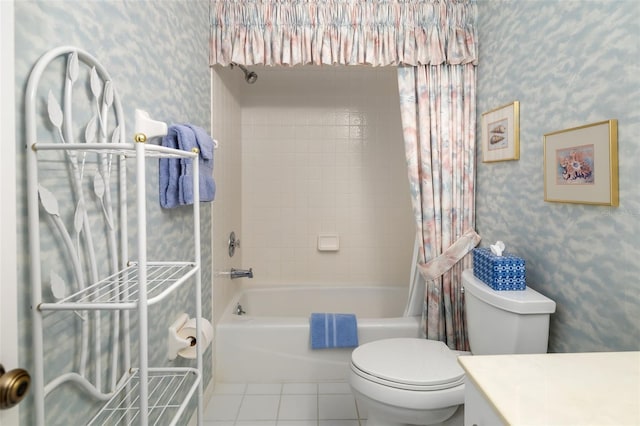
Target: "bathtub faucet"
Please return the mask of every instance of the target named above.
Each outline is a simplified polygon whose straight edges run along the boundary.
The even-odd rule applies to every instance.
[[[246,314],[246,311],[244,311],[241,304],[239,303],[237,303],[236,310],[235,310],[237,315],[241,315]]]
[[[247,269],[249,270],[237,269],[231,268],[230,273],[230,278],[233,279],[246,277],[249,278],[253,278],[253,275],[252,268]]]

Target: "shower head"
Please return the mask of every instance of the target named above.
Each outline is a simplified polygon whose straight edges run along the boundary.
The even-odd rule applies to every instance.
[[[257,73],[248,70],[245,66],[233,63],[232,62],[231,66],[238,66],[243,72],[245,77],[245,81],[250,84],[252,84],[256,82],[258,78],[258,77]]]
[[[256,82],[258,78],[258,74],[252,71],[249,71],[245,68],[241,66],[241,68],[243,71],[245,75],[245,79],[247,83],[252,84]]]

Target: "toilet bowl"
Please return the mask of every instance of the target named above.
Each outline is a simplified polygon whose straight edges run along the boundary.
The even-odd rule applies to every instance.
[[[367,410],[367,426],[438,425],[463,425],[463,418],[460,414],[464,401],[464,373],[456,359],[461,352],[451,350],[443,342],[414,338],[397,338],[380,340],[364,344],[352,352],[349,381],[358,403]],[[469,327],[469,341],[473,354],[524,353],[543,353],[547,350],[549,315],[555,311],[556,303],[530,288],[523,291],[495,291],[475,277],[470,269],[462,273],[462,279],[465,290],[465,305]]]
[[[356,348],[352,355],[350,377],[350,384],[359,402],[366,407],[368,415],[368,426],[389,426],[409,424],[419,425],[440,423],[451,417],[464,400],[464,373],[457,361],[457,353],[451,350],[442,342],[413,338],[396,338],[375,341]]]

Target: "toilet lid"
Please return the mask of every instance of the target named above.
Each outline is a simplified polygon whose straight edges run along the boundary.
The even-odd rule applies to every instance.
[[[436,390],[447,389],[462,384],[464,380],[464,373],[457,361],[457,355],[442,342],[415,338],[397,338],[380,340],[365,344],[355,349],[352,354],[352,366],[358,370],[357,374],[365,373],[366,378],[383,384],[407,389],[428,390]]]

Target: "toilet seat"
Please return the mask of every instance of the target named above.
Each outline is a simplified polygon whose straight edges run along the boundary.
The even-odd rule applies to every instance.
[[[382,385],[399,389],[418,391],[435,391],[449,389],[464,384],[464,372],[457,362],[457,355],[441,342],[423,339],[411,338],[395,338],[371,342],[357,348],[353,351],[351,359],[351,368],[354,373],[363,378]]]

